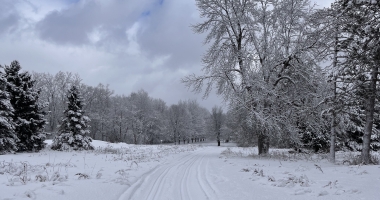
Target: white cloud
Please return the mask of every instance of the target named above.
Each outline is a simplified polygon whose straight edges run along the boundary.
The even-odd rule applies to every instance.
[[[21,1],[19,0],[15,0],[15,6],[18,12],[22,14],[23,17],[31,22],[35,22],[39,21],[44,18],[47,14],[53,11],[59,11],[68,7],[69,5],[66,4],[62,1],[41,0],[36,1],[30,0],[25,0]]]
[[[153,59],[152,63],[151,64],[151,68],[156,69],[159,67],[164,65],[171,57],[171,55],[166,55],[164,56],[159,56]]]
[[[140,26],[139,22],[135,22],[130,28],[126,30],[126,34],[128,41],[127,53],[131,55],[139,55],[140,53],[140,46],[137,41],[137,35],[140,28]]]
[[[99,27],[95,27],[92,31],[87,34],[88,39],[89,39],[92,44],[95,44],[101,40],[105,37],[106,37],[107,33],[102,28],[102,26],[97,26]]]

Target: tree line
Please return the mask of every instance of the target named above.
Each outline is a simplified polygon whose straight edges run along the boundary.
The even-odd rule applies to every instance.
[[[205,43],[209,43],[210,47],[203,57],[204,70],[202,75],[191,74],[181,80],[196,92],[203,92],[207,96],[214,87],[229,105],[230,121],[230,125],[235,131],[235,136],[241,145],[257,145],[259,154],[268,153],[270,145],[330,151],[330,161],[335,162],[335,151],[339,149],[360,150],[363,164],[371,163],[370,151],[379,149],[379,78],[380,56],[380,1],[364,0],[336,0],[330,7],[319,9],[306,0],[195,0],[203,22],[193,25],[194,33],[207,33]]]
[[[46,111],[49,113],[45,116],[48,122],[45,128],[47,132],[54,133],[58,131],[63,117],[67,102],[66,95],[71,86],[76,85],[83,99],[83,109],[91,120],[89,123],[89,136],[94,139],[113,142],[124,142],[134,144],[155,144],[171,142],[180,143],[198,140],[207,137],[209,134],[207,127],[210,115],[209,111],[194,100],[180,101],[176,104],[168,106],[164,100],[150,97],[146,91],[140,90],[129,95],[115,95],[108,85],[100,84],[94,87],[82,83],[79,75],[73,74],[69,72],[59,72],[54,75],[47,73],[40,73],[34,72],[33,76],[36,81],[36,88],[41,89],[40,99],[47,103]]]
[[[124,142],[134,144],[188,143],[201,141],[210,135],[210,130],[207,126],[211,120],[209,111],[194,100],[180,101],[176,104],[168,106],[163,100],[150,97],[143,89],[128,95],[115,95],[108,85],[99,84],[95,87],[84,84],[79,75],[68,72],[59,72],[55,74],[32,72],[21,72],[21,66],[17,61],[13,61],[10,66],[3,66],[4,72],[0,72],[0,106],[1,116],[0,153],[8,152],[37,151],[45,147],[44,139],[49,138],[54,139],[52,148],[57,150],[78,149],[92,149],[91,143],[92,139],[114,142]]]

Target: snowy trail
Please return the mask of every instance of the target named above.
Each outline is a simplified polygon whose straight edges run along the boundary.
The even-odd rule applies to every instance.
[[[182,153],[157,166],[139,177],[119,196],[118,200],[226,200],[237,199],[241,200],[264,199],[286,200],[323,199],[339,200],[354,199],[379,199],[379,193],[375,185],[379,184],[378,166],[368,166],[366,170],[355,167],[333,165],[329,163],[317,163],[323,168],[324,174],[314,167],[315,162],[293,161],[280,162],[275,159],[258,159],[239,157],[229,157],[221,153],[228,147],[209,146],[205,146],[194,151]],[[299,177],[306,177],[307,173],[307,185],[301,185]],[[263,170],[264,175],[255,174],[253,170]],[[331,180],[336,182],[336,185],[326,186]],[[369,188],[365,189],[357,185],[365,185]],[[245,151],[239,147],[238,151]],[[283,182],[287,184],[282,186]],[[365,196],[361,195],[367,192]],[[286,177],[294,177],[289,179]]]
[[[214,185],[211,181],[208,173],[210,166],[209,164],[210,160],[217,159],[220,154],[220,150],[214,151],[206,147],[195,152],[185,154],[178,159],[174,159],[169,162],[155,168],[147,172],[134,183],[120,196],[119,200],[139,199],[171,199],[176,200],[181,199],[185,200],[198,199],[211,199],[209,200],[219,199]]]

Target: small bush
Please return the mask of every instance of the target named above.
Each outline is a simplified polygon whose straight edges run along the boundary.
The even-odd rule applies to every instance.
[[[52,182],[57,181],[62,182],[67,180],[68,179],[68,175],[62,176],[64,175],[62,175],[57,171],[56,170],[50,178],[50,181],[54,181]]]
[[[46,182],[47,181],[47,177],[43,175],[36,175],[36,181],[41,182]]]
[[[90,176],[84,173],[78,173],[74,175],[78,176],[79,181],[81,179],[89,179],[90,177]]]
[[[250,172],[250,169],[246,168],[244,168],[240,171],[245,172]]]
[[[285,179],[281,179],[277,181],[280,183],[275,184],[275,186],[280,187],[293,187],[297,184],[298,184],[302,187],[309,187],[309,180],[307,176],[306,175],[302,175],[299,177],[294,176],[296,175],[288,175],[290,176]]]
[[[344,159],[343,160],[343,164],[346,165],[362,165],[363,163],[361,156],[362,155],[356,155],[352,153],[345,155]],[[370,163],[376,165],[380,165],[380,156],[378,155],[370,154]]]
[[[372,164],[376,165],[380,165],[380,156],[379,155],[375,155],[371,154],[371,159],[370,157]]]

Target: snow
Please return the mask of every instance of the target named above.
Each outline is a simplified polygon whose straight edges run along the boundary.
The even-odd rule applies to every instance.
[[[108,199],[112,200],[135,199],[218,199],[337,199],[380,199],[380,167],[376,165],[363,166],[359,165],[343,165],[343,160],[356,156],[342,152],[337,153],[338,164],[332,164],[327,161],[325,155],[289,154],[287,149],[272,149],[269,157],[258,157],[256,148],[243,148],[235,147],[233,143],[222,143],[222,147],[218,147],[213,143],[198,143],[182,145],[133,145],[121,143],[113,144],[96,140],[92,141],[95,151],[71,151],[67,152],[53,151],[47,148],[37,153],[29,153],[0,155],[0,200],[11,199],[59,199]],[[52,140],[47,140],[49,146]]]

